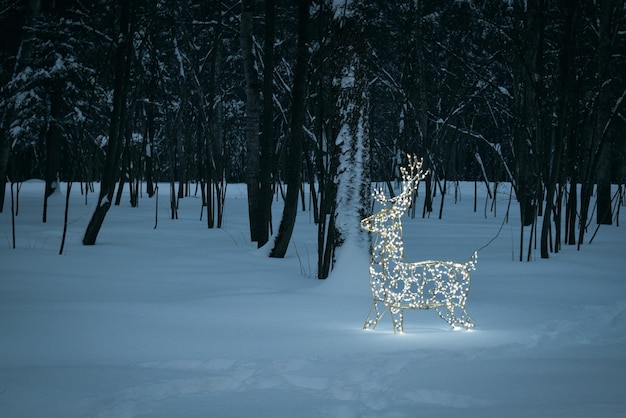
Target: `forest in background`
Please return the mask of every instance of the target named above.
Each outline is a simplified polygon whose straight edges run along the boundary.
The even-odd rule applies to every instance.
[[[200,190],[209,228],[221,227],[225,187],[230,181],[247,183],[251,240],[264,246],[272,236],[271,204],[277,192],[286,202],[271,256],[284,256],[304,186],[309,188],[318,235],[318,277],[327,277],[336,250],[347,238],[355,222],[341,217],[350,211],[358,221],[370,211],[370,182],[386,182],[389,194],[408,153],[421,156],[430,174],[425,181],[423,215],[432,211],[435,196],[445,196],[449,183],[464,180],[485,182],[495,195],[498,181],[513,184],[528,245],[539,231],[542,258],[559,249],[562,243],[581,246],[591,222],[610,224],[624,197],[611,194],[611,184],[625,183],[626,8],[623,0],[303,0],[299,1],[97,0],[1,0],[0,5],[0,211],[4,209],[5,189],[32,177],[46,180],[43,215],[46,220],[46,200],[62,182],[100,183],[100,200],[82,242],[93,245],[110,204],[119,204],[123,187],[129,187],[132,207],[143,192],[152,198],[157,182],[170,182],[171,218],[177,218],[177,200]]]

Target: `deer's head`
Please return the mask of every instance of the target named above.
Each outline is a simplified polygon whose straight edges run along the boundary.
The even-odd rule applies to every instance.
[[[389,228],[390,223],[396,223],[406,211],[410,205],[413,193],[417,188],[420,180],[424,178],[426,174],[422,170],[423,159],[408,155],[409,163],[407,167],[401,167],[400,169],[402,176],[402,190],[400,194],[390,199],[387,198],[382,190],[375,190],[372,197],[378,202],[383,205],[383,209],[369,217],[361,220],[361,227],[366,230],[377,233],[385,233]]]

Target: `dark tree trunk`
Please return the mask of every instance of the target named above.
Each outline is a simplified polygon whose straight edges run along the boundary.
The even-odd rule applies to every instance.
[[[334,104],[330,96],[330,85],[328,81],[331,76],[329,69],[331,61],[331,45],[327,42],[328,28],[328,21],[332,19],[332,14],[326,2],[321,2],[318,15],[317,25],[312,25],[314,30],[316,43],[320,46],[320,50],[316,56],[315,65],[311,67],[316,71],[310,75],[315,76],[316,90],[315,88],[314,129],[316,140],[314,157],[319,193],[319,201],[317,240],[317,268],[318,278],[326,278],[330,271],[332,245],[326,245],[326,239],[333,240],[333,236],[328,231],[331,226],[333,214],[334,191],[331,173],[336,171],[335,161],[331,156],[334,144],[330,138],[330,114]]]
[[[181,140],[180,138],[182,134],[182,116],[185,111],[181,108],[175,118],[170,129],[169,152],[169,168],[168,172],[170,188],[170,211],[171,219],[178,219],[178,196],[176,190],[176,179],[181,163],[181,157],[179,154],[179,144]]]
[[[443,190],[441,190],[441,195],[440,200],[441,198],[441,203],[438,216],[439,219],[442,219],[443,210],[444,204],[445,196],[447,192],[447,181],[446,177],[444,177],[443,182]]]
[[[125,118],[126,125],[123,129],[124,135],[124,147],[122,151],[121,156],[122,161],[121,166],[114,205],[119,206],[121,202],[121,198],[123,194],[124,186],[126,182],[130,182],[130,173],[129,169],[130,161],[130,154],[132,135],[132,129],[129,123],[129,118]]]
[[[536,219],[538,212],[537,205],[541,204],[539,169],[540,165],[538,153],[544,138],[541,113],[541,90],[543,67],[545,11],[546,4],[544,0],[530,0],[526,3],[514,2],[514,11],[515,17],[512,30],[518,34],[516,41],[520,46],[517,56],[517,61],[514,66],[513,76],[515,85],[513,110],[516,116],[515,125],[513,129],[513,149],[516,156],[516,193],[519,204],[521,217],[520,232],[520,249],[519,260],[523,260],[523,245],[524,228],[531,225],[531,233],[529,239],[529,248],[533,238],[533,231],[536,225]]]
[[[64,221],[61,244],[59,251],[59,255],[63,254],[66,238],[68,222],[69,212],[69,207],[70,195],[72,184],[71,180],[67,182],[65,203]]]
[[[224,115],[223,106],[220,100],[215,107],[213,129],[213,148],[212,153],[214,165],[212,184],[215,190],[215,205],[216,224],[217,228],[221,228],[222,224],[225,200],[225,195],[226,183],[224,169],[225,171],[224,138],[223,132],[224,120]],[[216,66],[216,81],[221,77],[221,55],[218,55]]]
[[[422,215],[423,219],[426,215],[426,213],[432,213],[433,209],[433,189],[432,185],[433,179],[433,174],[431,171],[424,179],[425,188],[424,199],[424,203]]]
[[[268,241],[269,237],[268,233],[271,225],[272,185],[272,174],[274,163],[274,136],[273,121],[274,117],[273,106],[274,93],[273,88],[274,60],[275,25],[275,0],[265,0],[265,32],[264,47],[263,98],[262,129],[260,147],[260,187],[261,201],[260,222],[262,227],[259,228],[258,247],[262,246]]]
[[[600,13],[599,22],[599,45],[597,49],[597,69],[600,86],[598,88],[598,102],[596,114],[595,131],[594,136],[598,138],[600,143],[598,153],[598,160],[596,176],[597,180],[597,224],[612,224],[611,192],[611,165],[613,158],[611,138],[612,134],[611,124],[613,117],[612,106],[617,97],[614,97],[616,88],[612,88],[615,84],[608,71],[612,53],[615,48],[614,44],[619,24],[619,15],[623,14],[624,0],[607,0],[599,3]]]
[[[11,146],[11,142],[8,137],[8,133],[2,129],[0,129],[0,213],[2,213],[4,208],[4,204],[6,189],[7,175],[6,175]]]
[[[332,267],[331,262],[334,252],[334,246],[327,242],[334,242],[334,202],[336,191],[334,185],[328,173],[325,172],[320,175],[321,182],[319,187],[320,197],[320,206],[317,233],[317,253],[318,257],[317,264],[317,275],[319,279],[326,279],[330,273]],[[331,161],[328,166],[327,171],[334,170],[335,163]]]
[[[246,152],[245,176],[247,185],[248,209],[251,241],[260,243],[265,233],[264,229],[268,226],[262,222],[261,213],[262,198],[260,188],[260,155],[259,132],[261,108],[260,95],[260,88],[253,50],[253,24],[254,0],[241,0],[241,14],[240,37],[244,71],[246,82],[246,107],[245,126]]]
[[[150,199],[155,193],[154,187],[153,168],[154,136],[155,132],[154,123],[154,117],[152,108],[152,104],[148,103],[146,111],[146,123],[144,139],[145,139],[145,147],[143,151],[145,159],[145,170],[146,192]]]
[[[548,151],[548,155],[544,156],[544,160],[550,162],[548,176],[545,180],[546,186],[546,205],[542,224],[540,244],[541,258],[549,258],[550,236],[553,213],[555,209],[554,202],[557,197],[557,184],[561,177],[561,160],[563,152],[563,145],[568,141],[571,130],[570,126],[573,116],[571,108],[572,94],[575,88],[574,51],[576,32],[577,10],[577,2],[562,1],[567,11],[560,54],[560,90],[558,124],[556,135],[552,142],[552,146]],[[554,248],[558,248],[560,236],[559,217],[555,217],[556,237]],[[561,200],[558,198],[559,205]]]
[[[426,56],[427,48],[425,40],[426,36],[424,26],[424,9],[425,5],[423,1],[414,1],[416,21],[415,23],[416,31],[414,47],[417,60],[417,84],[416,82],[417,92],[412,88],[411,93],[416,111],[417,133],[420,142],[414,146],[417,155],[426,156],[430,145],[430,131],[428,123],[428,103],[429,93],[427,89],[428,85],[427,67]],[[431,186],[430,182],[432,178],[429,176],[426,180],[425,206],[424,208],[428,213],[432,212]],[[415,217],[415,204],[412,210],[412,217]]]
[[[540,248],[541,258],[549,258],[549,235],[551,231],[552,218],[555,207],[554,203],[556,198],[557,184],[559,176],[562,148],[562,142],[557,139],[555,142],[553,157],[550,164],[551,166],[549,177],[546,181],[547,182],[546,205],[542,222],[542,226],[540,244]]]
[[[179,127],[176,146],[177,150],[176,154],[178,161],[178,189],[177,198],[182,199],[188,195],[187,164],[186,147],[184,147],[184,143],[189,143],[189,131],[185,126],[185,114],[183,113]]]
[[[611,188],[611,184],[604,183],[598,184],[597,191],[597,224],[612,225]]]
[[[565,243],[569,245],[576,245],[576,231],[577,219],[578,193],[578,189],[575,177],[571,179],[568,196],[566,204],[566,218],[565,222],[566,226],[566,230]]]
[[[222,98],[218,93],[222,77],[222,47],[221,43],[222,35],[221,25],[217,24],[213,39],[213,51],[208,88],[208,95],[211,101],[206,112],[208,121],[207,128],[208,137],[206,143],[206,157],[205,162],[208,182],[206,191],[208,220],[206,225],[210,228],[221,228],[224,203],[223,195],[225,187],[224,166],[224,116]],[[223,14],[219,7],[216,11],[216,18],[218,22],[222,22]]]
[[[598,32],[598,43],[596,49],[596,101],[593,113],[593,119],[590,138],[587,142],[587,162],[581,192],[580,224],[578,240],[578,250],[582,244],[588,226],[589,210],[594,183],[598,183],[598,223],[610,222],[611,218],[610,185],[611,135],[611,126],[615,113],[612,108],[616,99],[613,86],[615,81],[611,76],[609,70],[610,64],[617,45],[617,32],[619,28],[619,15],[623,14],[624,0],[607,0],[598,3],[598,14],[597,18]]]
[[[305,118],[305,104],[308,62],[308,48],[306,36],[307,35],[310,0],[301,0],[298,7],[298,35],[297,58],[294,76],[294,83],[292,91],[292,108],[290,128],[290,140],[288,146],[287,171],[287,189],[282,218],[273,248],[269,256],[282,258],[286,253],[292,234],[297,214],[298,194],[301,184],[303,129]]]
[[[106,156],[98,203],[87,226],[83,240],[83,245],[94,245],[100,230],[113,199],[115,188],[115,183],[119,173],[119,162],[124,114],[130,71],[130,62],[132,55],[132,33],[133,29],[131,24],[132,16],[133,0],[121,1],[120,14],[120,39],[116,52],[113,106],[110,122],[108,143],[106,149]]]
[[[309,185],[310,197],[312,201],[313,215],[313,220],[315,224],[319,224],[319,210],[318,197],[317,192],[315,186],[315,182],[314,163],[309,157],[309,153],[308,140],[304,139],[303,146],[303,154],[306,159],[306,164],[307,180]]]
[[[12,248],[15,249],[16,247],[16,231],[15,224],[16,210],[15,205],[14,186],[15,182],[11,182],[10,186],[11,204],[11,210],[12,242]]]
[[[45,188],[43,214],[43,222],[47,222],[47,207],[48,199],[56,190],[59,186],[58,183],[61,154],[62,139],[63,135],[61,126],[58,120],[61,116],[61,111],[62,99],[59,92],[52,91],[50,101],[50,115],[51,119],[46,134],[46,158],[45,181]]]

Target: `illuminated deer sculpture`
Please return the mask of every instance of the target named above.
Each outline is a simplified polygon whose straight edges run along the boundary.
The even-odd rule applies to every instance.
[[[464,309],[470,285],[470,271],[475,269],[477,258],[476,251],[468,262],[434,261],[408,262],[404,260],[404,254],[401,218],[410,205],[412,195],[425,175],[422,170],[422,161],[410,156],[408,168],[401,168],[403,182],[401,194],[391,199],[387,199],[381,190],[374,192],[374,199],[384,206],[382,210],[361,221],[361,227],[376,234],[371,252],[370,269],[370,284],[373,297],[373,303],[364,325],[364,329],[374,329],[386,311],[390,311],[395,332],[403,332],[403,309],[435,309],[439,316],[454,328],[461,327],[467,329],[474,328],[475,322]]]

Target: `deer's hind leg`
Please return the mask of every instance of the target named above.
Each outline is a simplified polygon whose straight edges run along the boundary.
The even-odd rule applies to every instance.
[[[475,322],[467,312],[463,306],[459,305],[448,304],[444,307],[445,306],[438,307],[435,309],[439,316],[445,321],[453,328],[459,328],[461,327],[467,330],[474,328]]]
[[[394,333],[403,333],[403,308],[393,306],[389,308],[392,316],[392,320],[394,331]]]

